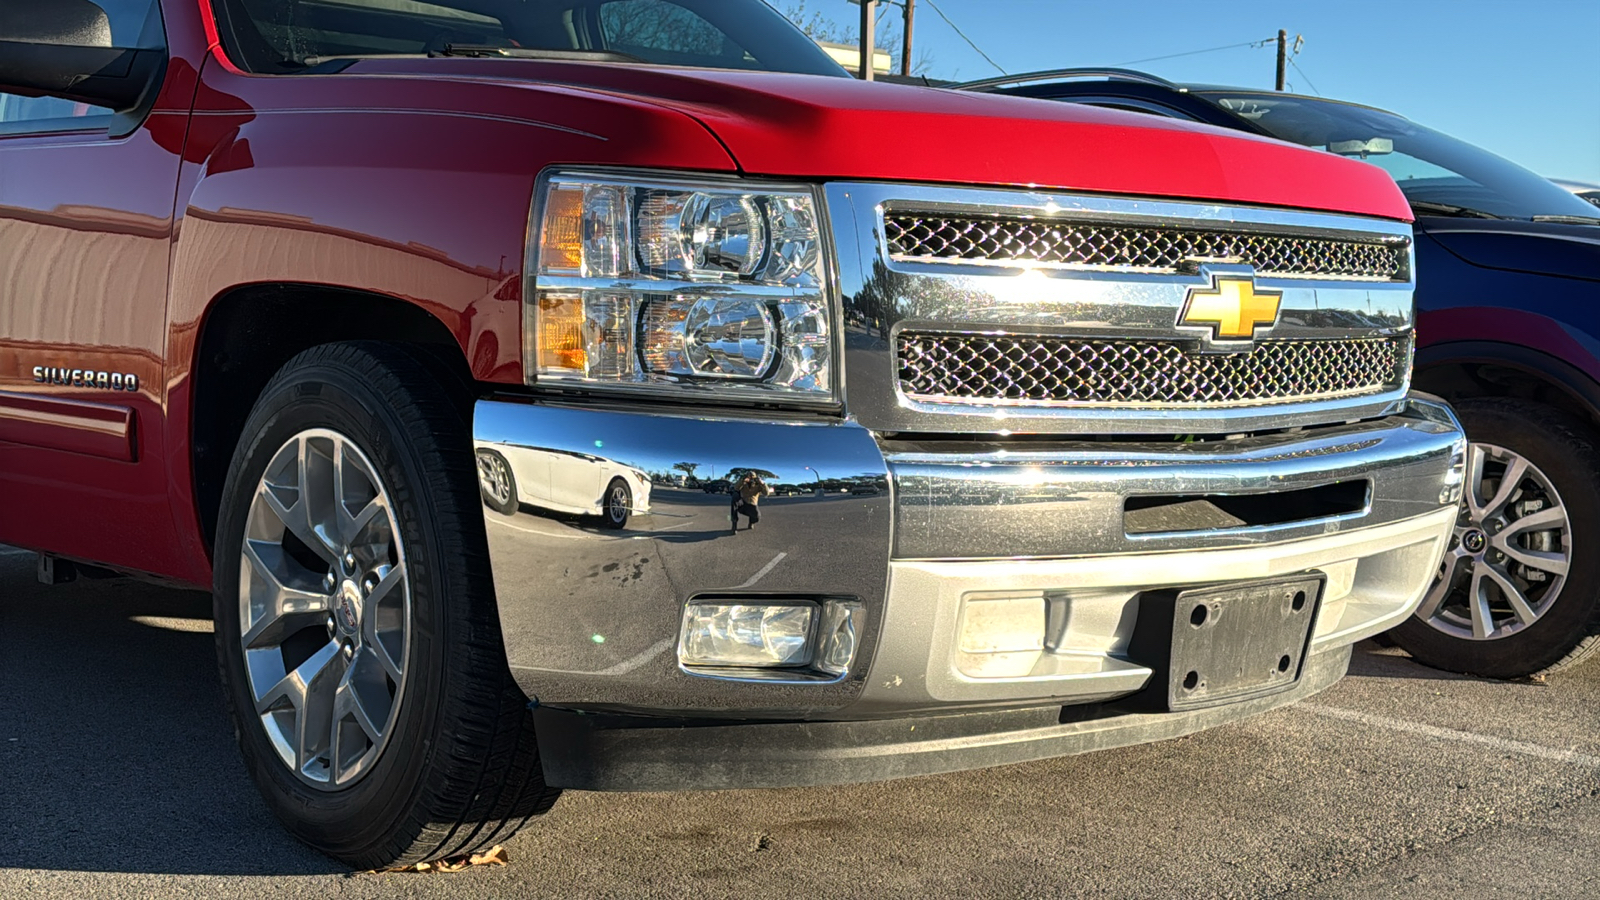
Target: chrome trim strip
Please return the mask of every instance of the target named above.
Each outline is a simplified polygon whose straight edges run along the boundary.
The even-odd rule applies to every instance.
[[[1360,424],[1207,443],[1153,443],[1065,444],[1036,450],[985,444],[962,452],[891,450],[885,454],[896,489],[895,559],[1013,559],[1031,557],[1082,557],[1108,554],[1258,545],[1363,528],[1408,518],[1440,507],[1439,495],[1462,441],[1460,430],[1416,415],[1402,415]],[[1124,530],[1124,503],[1132,496],[1269,494],[1359,480],[1373,483],[1366,510],[1358,514],[1310,518],[1276,525],[1130,535]]]

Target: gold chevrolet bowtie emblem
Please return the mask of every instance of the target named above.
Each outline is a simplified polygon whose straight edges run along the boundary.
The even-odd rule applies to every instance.
[[[1214,340],[1250,340],[1258,326],[1274,324],[1277,320],[1282,294],[1276,291],[1257,290],[1249,277],[1221,276],[1215,278],[1210,289],[1190,288],[1178,324],[1192,326],[1212,326]]]

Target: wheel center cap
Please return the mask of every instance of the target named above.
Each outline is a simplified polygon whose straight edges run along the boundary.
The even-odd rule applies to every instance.
[[[1486,534],[1481,530],[1475,528],[1467,530],[1462,536],[1462,546],[1468,551],[1475,554],[1483,552],[1488,543]]]
[[[341,584],[335,597],[335,616],[338,629],[348,635],[355,635],[359,632],[362,598],[361,591],[353,580],[345,580]]]

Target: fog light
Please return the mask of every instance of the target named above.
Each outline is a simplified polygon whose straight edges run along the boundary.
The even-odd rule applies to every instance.
[[[770,604],[711,602],[699,602],[686,605],[680,634],[679,657],[681,664],[689,666],[740,666],[763,667],[803,666],[810,662],[813,654],[813,626],[818,609],[812,604]]]
[[[848,671],[856,651],[862,615],[862,604],[858,601],[830,600],[825,604],[819,629],[819,650],[814,665],[817,669],[836,675],[843,675]]]

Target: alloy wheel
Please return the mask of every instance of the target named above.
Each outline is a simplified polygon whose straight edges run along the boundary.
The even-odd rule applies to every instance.
[[[1510,450],[1488,443],[1469,444],[1464,498],[1460,517],[1439,574],[1416,615],[1435,629],[1455,637],[1489,641],[1520,632],[1538,621],[1559,597],[1571,564],[1571,527],[1566,508],[1549,478],[1527,459]]]
[[[608,514],[613,522],[619,523],[625,521],[630,511],[631,502],[628,487],[619,481],[613,485],[608,493],[607,504]]]
[[[511,500],[511,478],[505,460],[497,454],[480,450],[476,456],[480,487],[492,502],[501,506],[507,506]]]
[[[306,784],[325,790],[346,788],[371,771],[394,727],[404,688],[412,612],[405,556],[391,501],[371,461],[346,437],[328,429],[311,429],[295,435],[274,454],[256,488],[247,519],[240,569],[240,638],[255,713],[282,762]]]

